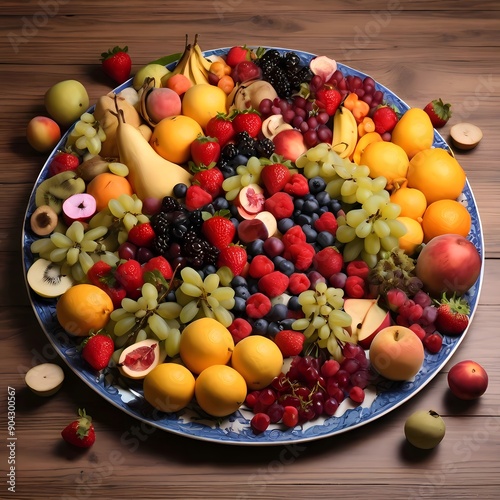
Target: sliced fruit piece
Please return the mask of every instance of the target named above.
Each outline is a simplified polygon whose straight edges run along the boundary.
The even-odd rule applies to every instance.
[[[263,188],[256,184],[253,183],[246,186],[241,189],[238,198],[240,206],[247,212],[251,214],[255,214],[263,210],[265,199],[263,192]]]
[[[43,297],[48,298],[54,298],[61,295],[74,285],[74,281],[71,277],[61,274],[61,267],[57,264],[45,259],[40,258],[34,262],[27,272],[27,279],[28,283],[34,292]]]
[[[237,231],[239,240],[244,244],[248,244],[258,239],[266,240],[269,236],[269,234],[265,223],[256,217],[252,219],[248,219],[244,220],[239,223]]]
[[[276,219],[272,213],[268,211],[262,211],[257,214],[255,218],[263,222],[266,229],[269,237],[275,236],[278,230],[277,227],[277,223]]]
[[[161,342],[153,339],[147,339],[136,343],[124,349],[120,355],[118,365],[119,370],[122,375],[134,379],[142,379],[158,365],[164,361],[166,357],[166,352]]]
[[[78,194],[72,195],[63,202],[62,209],[64,219],[68,226],[73,222],[76,221],[86,222],[96,213],[96,199],[91,195],[87,193],[80,193]]]
[[[465,122],[456,124],[450,128],[450,135],[453,143],[456,147],[462,150],[470,150],[474,148],[478,145],[482,138],[483,134],[480,128],[475,125]]]
[[[35,366],[28,371],[25,376],[25,382],[26,384],[32,392],[40,396],[47,397],[56,393],[61,387],[64,380],[64,372],[60,366],[52,363],[42,363],[42,364]]]
[[[46,236],[54,231],[58,223],[58,216],[56,212],[48,205],[42,205],[36,209],[33,213],[30,218],[30,226],[32,230],[36,235],[41,236]]]

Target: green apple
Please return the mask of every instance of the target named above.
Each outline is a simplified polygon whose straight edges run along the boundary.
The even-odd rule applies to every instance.
[[[406,439],[414,446],[421,449],[431,449],[435,447],[441,442],[444,437],[446,428],[443,420],[438,413],[432,410],[427,411],[421,410],[415,412],[406,420],[404,428]]]
[[[79,82],[75,80],[65,80],[57,83],[47,90],[44,101],[46,109],[52,118],[61,126],[67,127],[79,119],[82,114],[89,108],[89,96],[84,86]]]
[[[155,82],[155,87],[161,87],[161,81],[164,76],[170,73],[168,69],[164,66],[156,63],[151,63],[139,69],[136,73],[133,80],[133,85],[134,89],[138,91],[143,85],[146,78],[154,78]]]

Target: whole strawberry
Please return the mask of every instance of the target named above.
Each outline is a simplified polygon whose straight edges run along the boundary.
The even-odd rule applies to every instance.
[[[190,147],[191,157],[193,162],[196,167],[206,167],[211,168],[216,164],[220,157],[221,148],[217,139],[209,136],[200,136],[192,142]]]
[[[117,281],[114,274],[114,268],[104,261],[100,260],[95,263],[89,270],[87,273],[87,278],[90,283],[100,288],[108,294],[113,302],[114,308],[118,308],[121,307],[121,302],[127,295],[126,291]]]
[[[128,47],[121,48],[117,46],[101,54],[101,63],[104,73],[111,78],[118,84],[124,83],[130,76],[132,64],[131,59],[128,53]]]
[[[79,159],[76,155],[69,153],[63,152],[59,152],[54,156],[49,165],[49,171],[48,169],[49,176],[55,175],[64,171],[75,170],[77,169],[80,163]]]
[[[99,371],[107,367],[114,351],[114,342],[108,335],[100,334],[96,334],[89,337],[84,342],[82,352],[82,358],[95,370]]]
[[[278,163],[267,165],[261,170],[260,178],[265,187],[268,194],[272,196],[274,194],[284,189],[285,185],[291,180],[292,175],[289,169],[285,165]]]
[[[227,248],[233,241],[236,231],[234,224],[223,214],[216,214],[203,222],[202,231],[207,241],[219,249]]]
[[[454,296],[448,299],[445,294],[444,294],[441,300],[437,302],[438,304],[437,316],[435,321],[435,325],[438,331],[442,334],[453,336],[458,335],[464,332],[469,322],[470,307],[466,300],[460,297]]]
[[[247,263],[247,255],[246,251],[242,246],[236,245],[231,245],[221,250],[218,258],[217,265],[219,267],[225,266],[229,267],[232,272],[234,276],[240,275],[243,271]]]
[[[251,50],[244,46],[233,46],[228,52],[226,56],[226,64],[233,68],[239,63],[243,61],[249,61],[251,58]]]
[[[440,99],[436,99],[427,104],[424,108],[424,110],[430,118],[434,128],[440,128],[444,126],[448,121],[451,116],[451,104],[447,103],[446,104]]]
[[[338,108],[342,100],[342,96],[339,91],[333,88],[325,86],[316,92],[316,96],[315,100],[316,104],[320,110],[324,110],[329,116],[333,116]]]
[[[129,242],[139,247],[151,248],[154,241],[156,235],[152,226],[149,222],[143,222],[145,223],[140,223],[132,227],[129,232],[127,238]]]
[[[72,422],[62,430],[61,435],[65,441],[72,445],[82,448],[89,448],[95,443],[95,430],[90,416],[86,414],[85,409],[79,409],[78,411],[79,419]]]
[[[283,357],[289,357],[299,355],[302,351],[305,340],[304,334],[300,332],[292,330],[283,330],[278,332],[274,339],[274,341],[282,353]]]
[[[375,125],[375,132],[382,134],[387,132],[391,132],[394,128],[398,121],[398,117],[395,111],[389,106],[382,106],[377,108],[372,117],[373,121]]]
[[[222,172],[215,166],[210,168],[206,167],[198,167],[191,169],[194,173],[190,184],[199,186],[205,191],[210,194],[212,198],[215,198],[223,192],[222,186],[224,179]]]
[[[119,264],[116,269],[115,274],[116,279],[121,286],[125,289],[129,298],[136,299],[141,295],[141,288],[144,283],[143,278],[143,273],[141,265],[136,259],[130,259]]]
[[[256,110],[251,109],[243,111],[238,111],[234,116],[232,120],[233,126],[236,133],[247,132],[252,138],[256,138],[261,131],[262,125],[262,120],[259,113]]]
[[[215,116],[211,118],[207,124],[206,129],[206,135],[217,139],[221,148],[226,144],[233,139],[236,134],[233,124],[229,116],[222,113],[220,113]]]

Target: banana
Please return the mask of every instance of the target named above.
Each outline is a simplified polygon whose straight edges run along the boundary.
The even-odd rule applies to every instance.
[[[189,66],[193,84],[197,85],[200,84],[209,84],[208,77],[208,72],[199,60],[197,56],[196,51],[192,50],[189,60]]]
[[[171,72],[171,76],[178,74],[184,74],[185,70],[188,65],[190,54],[191,54],[192,46],[191,44],[188,44],[188,36],[186,35],[185,49],[175,67]]]
[[[356,146],[358,137],[357,124],[355,119],[351,111],[343,106],[340,106],[337,110],[334,116],[333,125],[333,132],[332,149],[339,154],[340,158],[348,158],[353,153]]]
[[[186,35],[186,42],[184,51],[175,67],[172,71],[170,75],[182,74],[188,78],[194,85],[201,84],[208,84],[208,72],[210,68],[211,62],[205,59],[197,42],[197,34],[193,44],[188,43],[188,39]]]
[[[212,62],[207,59],[204,57],[200,47],[195,38],[195,43],[193,49],[194,52],[198,60],[202,67],[204,67],[207,72],[209,71],[211,66]]]

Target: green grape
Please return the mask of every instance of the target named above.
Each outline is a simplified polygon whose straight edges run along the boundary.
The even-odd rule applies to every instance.
[[[121,305],[124,310],[129,313],[134,314],[141,310],[138,302],[128,297],[124,297],[126,298],[122,299]],[[116,309],[112,314],[115,313]]]
[[[380,250],[381,245],[380,240],[376,233],[369,233],[364,239],[364,250],[369,254],[373,255],[377,255]]]
[[[136,323],[136,317],[128,315],[123,318],[117,321],[114,327],[114,334],[118,336],[124,335],[135,327]]]
[[[362,209],[355,209],[351,210],[347,213],[345,217],[346,223],[353,228],[354,228],[366,221],[369,217],[369,213],[365,209],[361,208]]]
[[[61,233],[55,232],[50,235],[50,239],[56,248],[61,249],[65,249],[69,248],[73,246],[73,240],[69,237],[68,236]]]
[[[179,315],[179,318],[182,323],[186,324],[192,321],[199,312],[200,308],[197,301],[190,301],[183,307]]]
[[[382,238],[388,236],[391,232],[390,226],[389,225],[386,221],[379,219],[378,219],[374,221],[373,226],[374,231],[376,235],[380,238]]]
[[[181,333],[179,329],[173,327],[170,331],[168,336],[165,341],[165,348],[167,355],[171,358],[173,358],[179,354],[180,347]]]
[[[148,325],[156,336],[161,340],[165,340],[168,337],[170,329],[168,325],[164,319],[160,316],[156,314],[151,314],[148,319]]]
[[[336,233],[336,239],[341,243],[348,243],[353,241],[356,237],[355,229],[347,225],[339,225],[339,226]]]
[[[176,302],[163,302],[158,305],[156,310],[157,314],[158,314],[162,317],[167,320],[174,319],[178,318],[182,309],[182,306]]]
[[[67,252],[65,258],[66,258],[66,262],[71,266],[72,266],[78,262],[78,258],[80,253],[80,249],[73,247],[75,248],[70,248]]]

